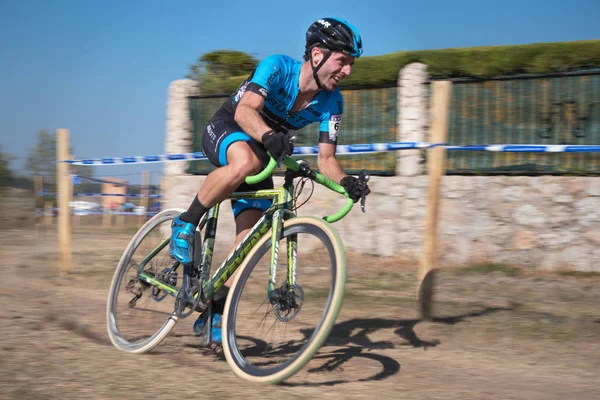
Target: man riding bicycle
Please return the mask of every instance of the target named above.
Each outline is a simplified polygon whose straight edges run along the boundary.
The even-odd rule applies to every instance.
[[[326,177],[341,184],[355,202],[361,197],[361,190],[358,179],[344,173],[335,156],[337,137],[343,112],[343,97],[338,87],[341,80],[350,74],[354,62],[362,53],[362,40],[356,28],[345,20],[334,18],[322,18],[313,23],[307,31],[304,63],[283,55],[273,55],[262,60],[253,72],[223,104],[206,126],[203,137],[203,150],[209,161],[218,168],[211,172],[186,211],[173,220],[170,252],[180,263],[191,263],[194,232],[202,217],[211,207],[229,197],[235,191],[252,191],[273,188],[273,179],[269,178],[255,185],[245,184],[245,178],[257,173],[268,163],[269,154],[278,161],[293,152],[292,138],[295,131],[315,122],[320,124],[318,155],[318,169]],[[233,247],[237,245],[271,205],[271,200],[242,199],[231,202],[236,224],[236,237]],[[212,340],[221,342],[220,323],[229,283],[227,282],[221,293],[217,293],[212,308],[213,315]],[[194,328],[204,320],[199,318]]]

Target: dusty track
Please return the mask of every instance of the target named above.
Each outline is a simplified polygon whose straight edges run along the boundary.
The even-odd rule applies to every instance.
[[[15,223],[0,231],[0,257],[3,275],[1,293],[0,398],[21,399],[164,399],[182,396],[213,398],[264,398],[267,389],[269,398],[359,398],[364,397],[426,399],[597,399],[600,392],[600,310],[600,278],[596,276],[579,277],[547,274],[452,270],[441,270],[437,282],[435,319],[428,322],[416,320],[414,267],[400,266],[392,259],[351,255],[348,286],[342,312],[331,336],[316,358],[297,375],[282,385],[266,387],[245,382],[234,376],[226,364],[198,347],[198,339],[192,335],[191,318],[181,322],[165,343],[149,354],[134,356],[117,351],[108,340],[105,324],[106,295],[114,268],[129,238],[129,233],[88,227],[77,228],[73,238],[73,264],[68,278],[58,278],[57,236],[51,232],[38,239],[33,229],[14,229]]]

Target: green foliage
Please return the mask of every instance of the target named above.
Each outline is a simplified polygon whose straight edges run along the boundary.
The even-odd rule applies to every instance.
[[[258,60],[246,53],[238,51],[228,50],[219,50],[207,53],[200,56],[196,64],[190,66],[190,72],[186,78],[194,79],[200,82],[201,90],[201,94],[214,94],[229,93],[233,92],[246,77],[255,69],[258,64]]]
[[[56,136],[44,130],[39,130],[36,135],[36,143],[29,151],[26,161],[25,168],[31,175],[38,176],[42,176],[44,182],[48,182],[52,183],[56,182]],[[93,176],[93,166],[71,166],[71,173],[86,176]],[[72,148],[69,153],[73,153]]]
[[[580,278],[599,277],[600,277],[600,273],[599,272],[591,271],[561,271],[557,274],[564,276],[568,276]]]
[[[2,151],[2,145],[0,145],[0,187],[8,186],[12,182],[13,178],[13,172],[10,168],[10,164],[15,158],[14,156],[9,154]]]
[[[502,273],[507,276],[517,276],[521,274],[521,270],[518,268],[503,264],[491,263],[484,263],[480,264],[475,264],[463,269],[459,269],[456,273],[463,274],[484,274],[498,272]]]
[[[377,86],[397,83],[399,71],[411,62],[420,62],[428,65],[428,72],[434,79],[463,77],[486,78],[527,73],[548,73],[600,67],[600,40],[530,44],[526,45],[462,48],[398,52],[379,56],[363,57],[357,60],[351,75],[344,80],[344,86]],[[202,95],[232,93],[257,65],[258,61],[252,56],[242,52],[227,50],[218,50],[201,56],[196,64],[190,66],[190,73],[186,77],[200,81]]]
[[[34,189],[34,183],[32,178],[28,176],[13,175],[12,179],[9,183],[10,187],[32,190]]]
[[[414,51],[401,52],[379,56],[361,58],[357,60],[351,76],[345,79],[344,86],[372,86],[397,83],[400,69],[413,62],[420,62],[428,65],[428,72],[433,79],[465,77],[484,78],[528,73],[539,74],[600,67],[600,39],[584,41],[530,44],[526,45],[483,47]]]
[[[55,162],[56,158],[56,143],[54,135],[44,130],[39,130],[36,135],[36,144],[29,149],[29,153],[26,160],[25,169],[35,176],[42,176],[44,181],[49,182],[55,182],[56,172],[56,166]]]

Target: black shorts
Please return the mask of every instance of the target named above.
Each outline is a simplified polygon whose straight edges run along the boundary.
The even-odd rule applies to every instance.
[[[203,152],[211,163],[218,167],[227,165],[227,150],[230,145],[238,141],[245,141],[261,161],[264,169],[270,159],[263,145],[255,141],[247,134],[242,129],[230,116],[224,116],[218,113],[209,122],[204,131],[203,138]],[[243,211],[247,209],[258,209],[264,211],[268,209],[272,204],[272,200],[268,199],[242,199],[238,200],[232,200],[232,207],[235,218]],[[235,191],[237,192],[273,189],[274,187],[272,176],[263,181],[253,185],[242,183]]]

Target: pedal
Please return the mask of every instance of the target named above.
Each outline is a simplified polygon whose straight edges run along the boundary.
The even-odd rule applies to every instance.
[[[224,354],[223,347],[221,343],[217,343],[213,342],[210,344],[210,348],[217,358],[221,360],[225,360]]]

